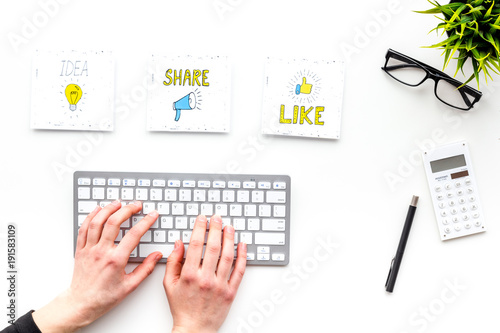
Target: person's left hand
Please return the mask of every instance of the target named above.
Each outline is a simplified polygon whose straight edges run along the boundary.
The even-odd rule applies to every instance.
[[[103,208],[97,207],[84,221],[80,228],[77,240],[73,278],[69,288],[46,306],[33,313],[33,319],[42,332],[72,332],[91,323],[114,307],[139,286],[144,279],[151,274],[156,264],[163,257],[160,252],[152,253],[130,273],[125,273],[125,267],[131,253],[137,246],[141,238],[152,225],[158,217],[156,210],[147,215],[127,232],[117,246],[115,240],[119,233],[120,225],[126,220],[141,210],[142,206],[141,202],[137,202],[121,207],[120,201],[116,201]]]

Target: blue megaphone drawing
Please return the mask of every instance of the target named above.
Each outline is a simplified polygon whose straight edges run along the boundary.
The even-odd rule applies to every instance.
[[[196,106],[196,99],[195,94],[191,92],[182,98],[177,101],[173,103],[173,109],[176,110],[176,114],[175,121],[178,121],[180,117],[181,111],[182,110],[191,110],[195,108]]]

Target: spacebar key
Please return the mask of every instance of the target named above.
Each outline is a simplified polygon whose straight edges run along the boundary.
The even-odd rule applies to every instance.
[[[160,251],[163,255],[163,258],[166,258],[173,252],[174,248],[174,244],[139,244],[139,257],[146,257],[150,254],[156,251]]]

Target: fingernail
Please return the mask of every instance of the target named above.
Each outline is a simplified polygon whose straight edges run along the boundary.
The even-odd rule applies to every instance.
[[[163,255],[164,254],[158,253],[160,254],[157,254],[155,258],[156,262],[157,262],[162,259]]]
[[[176,240],[174,244],[174,250],[178,250],[180,248],[181,242],[180,240]]]
[[[140,201],[137,201],[133,202],[133,204],[139,207],[143,206],[142,205],[142,202]]]
[[[152,217],[157,217],[158,216],[158,212],[155,210],[151,212],[148,214],[148,215]]]
[[[234,234],[235,231],[233,226],[229,225],[228,224],[225,228],[225,231],[230,234]]]
[[[243,251],[247,251],[247,244],[245,243],[240,243],[242,244],[241,247]]]
[[[216,215],[214,215],[210,220],[211,224],[213,222],[219,223],[222,223],[222,220],[220,216]]]
[[[112,205],[119,207],[121,206],[121,202],[118,200],[114,200],[112,203]]]

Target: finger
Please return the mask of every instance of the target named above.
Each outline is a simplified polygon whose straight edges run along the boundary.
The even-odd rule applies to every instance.
[[[199,215],[196,219],[189,245],[187,251],[185,263],[185,267],[194,267],[198,269],[200,264],[203,253],[203,249],[204,245],[207,226],[207,218],[203,215]]]
[[[164,286],[166,290],[167,285],[171,285],[179,279],[182,269],[182,262],[184,255],[184,245],[181,240],[177,240],[175,243],[174,249],[167,259],[165,276],[164,279]],[[197,268],[200,265],[198,264]]]
[[[244,275],[246,267],[247,261],[247,245],[244,243],[239,243],[237,250],[237,256],[234,267],[229,280],[229,284],[231,288],[235,291],[238,289]]]
[[[220,216],[212,216],[210,221],[209,232],[203,262],[203,269],[206,273],[210,274],[214,274],[219,260],[221,248],[221,239],[222,225],[222,221]]]
[[[142,219],[134,226],[127,232],[118,245],[117,248],[120,254],[124,257],[129,257],[131,253],[138,245],[142,236],[143,236],[153,224],[159,216],[157,211],[152,211]]]
[[[129,286],[129,293],[136,289],[138,285],[148,277],[153,271],[155,267],[158,262],[162,257],[162,253],[157,251],[152,253],[139,265],[130,273],[127,276],[127,282]]]
[[[116,200],[109,204],[99,211],[97,215],[91,220],[89,224],[87,240],[87,244],[92,245],[97,244],[101,237],[103,226],[110,216],[114,213],[121,207],[121,203]]]
[[[132,215],[137,214],[142,208],[142,203],[139,201],[137,201],[128,205],[124,206],[109,217],[105,224],[102,232],[101,241],[114,242],[119,234],[121,224],[125,221],[129,219]]]
[[[234,258],[234,228],[229,225],[224,228],[222,245],[222,249],[218,266],[217,272],[217,276],[226,281],[229,279],[230,274]]]
[[[87,235],[90,222],[97,214],[101,209],[100,205],[95,208],[91,213],[89,213],[80,227],[78,233],[77,241],[76,250],[82,249],[86,245],[87,241]]]

